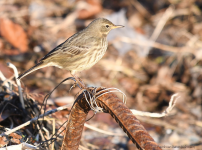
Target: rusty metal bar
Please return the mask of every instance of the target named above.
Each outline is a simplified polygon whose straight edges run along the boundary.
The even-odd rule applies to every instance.
[[[82,133],[82,132],[87,115],[90,109],[90,108],[85,99],[83,94],[80,94],[77,98],[71,110],[71,112],[69,116],[66,128],[66,132],[64,137],[61,150],[77,150],[79,146]]]
[[[101,96],[97,99],[97,102],[98,106],[103,108],[105,112],[109,113],[117,122],[124,131],[138,148],[144,150],[142,149],[149,150],[161,150],[161,149],[158,145],[148,133],[145,129],[140,123],[137,119],[122,101],[116,95],[111,93],[108,93]],[[86,101],[84,94],[80,94],[72,108],[69,119],[67,124],[65,137],[64,138],[62,146],[62,150],[70,149],[71,150],[76,150],[78,149],[85,121],[87,115],[90,110],[90,108],[87,102]],[[101,91],[103,89],[98,89],[97,92]],[[98,93],[101,94],[102,92]]]

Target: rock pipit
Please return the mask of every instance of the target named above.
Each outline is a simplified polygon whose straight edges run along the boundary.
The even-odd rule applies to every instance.
[[[32,72],[41,68],[49,66],[55,66],[64,69],[69,70],[78,82],[78,78],[74,75],[77,71],[81,71],[87,69],[91,67],[101,59],[105,53],[108,45],[107,38],[108,33],[113,29],[120,28],[124,26],[118,25],[114,25],[113,23],[106,19],[102,18],[98,18],[91,22],[86,28],[72,36],[52,50],[46,55],[34,66],[18,77],[18,79],[20,79]]]

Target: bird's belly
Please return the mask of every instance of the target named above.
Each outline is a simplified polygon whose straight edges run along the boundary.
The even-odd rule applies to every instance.
[[[103,57],[105,53],[107,48],[104,49],[100,51],[96,51],[92,52],[89,56],[86,56],[79,61],[81,62],[77,64],[76,70],[79,71],[85,70],[90,68],[94,65]]]

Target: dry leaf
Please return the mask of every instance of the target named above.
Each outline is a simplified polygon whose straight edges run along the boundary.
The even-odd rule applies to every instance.
[[[0,32],[1,36],[2,36],[15,47],[19,49],[22,53],[26,52],[28,49],[28,42],[27,35],[21,26],[12,22],[11,20],[3,18],[0,18]]]
[[[78,13],[78,18],[81,19],[86,19],[94,16],[102,11],[101,1],[99,0],[87,0],[86,2],[88,3],[87,8],[81,9]]]

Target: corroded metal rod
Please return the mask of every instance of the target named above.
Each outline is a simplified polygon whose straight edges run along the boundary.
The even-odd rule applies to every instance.
[[[149,150],[161,150],[161,149],[158,145],[148,133],[145,129],[140,123],[130,110],[115,94],[111,93],[107,93],[101,96],[96,100],[99,107],[103,108],[105,112],[109,113],[117,122],[120,126],[138,148],[144,150],[142,149]],[[82,133],[82,132],[86,118],[87,115],[90,110],[90,108],[85,98],[84,93],[83,93],[78,96],[78,97],[75,103],[72,108],[67,125],[65,134],[61,150],[65,150],[68,149],[72,150],[76,150],[78,149]],[[101,94],[102,93],[102,89],[97,89],[97,93]]]

